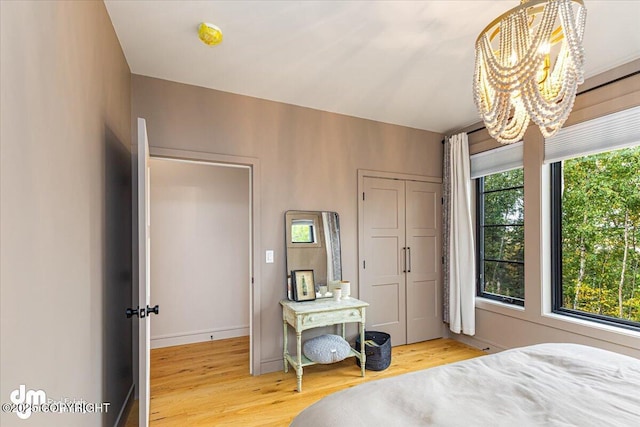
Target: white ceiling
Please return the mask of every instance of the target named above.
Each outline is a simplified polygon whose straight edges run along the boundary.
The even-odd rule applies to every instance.
[[[498,15],[519,4],[518,0],[490,1],[137,1],[105,0],[106,6],[132,72],[143,75],[322,110],[443,133],[456,130],[479,121],[473,101],[471,88],[475,40],[479,32]],[[640,1],[585,1],[588,12],[585,36],[586,78],[640,57]],[[203,21],[217,24],[224,33],[224,43],[211,47],[205,45],[197,38],[197,25]]]

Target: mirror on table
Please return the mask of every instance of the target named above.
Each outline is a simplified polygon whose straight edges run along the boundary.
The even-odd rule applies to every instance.
[[[287,285],[287,295],[289,300],[305,300],[330,297],[331,285],[341,280],[341,257],[339,219],[337,212],[319,211],[292,211],[285,212],[285,230]],[[296,293],[295,282],[296,276],[304,280],[304,291]],[[314,293],[311,298],[307,296],[310,279],[312,282]],[[310,276],[309,271],[313,272]]]

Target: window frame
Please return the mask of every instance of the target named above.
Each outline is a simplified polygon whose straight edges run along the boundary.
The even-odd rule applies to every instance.
[[[562,165],[563,161],[559,161],[550,164],[550,207],[551,225],[550,229],[551,237],[550,265],[551,281],[551,311],[556,314],[578,319],[586,320],[605,325],[619,327],[636,331],[640,331],[640,323],[623,319],[588,312],[565,307],[562,306],[563,297],[562,270],[562,201],[563,176]]]
[[[476,271],[476,296],[487,299],[521,307],[525,307],[525,299],[501,295],[484,291],[484,262],[486,261],[484,255],[484,230],[485,226],[484,221],[484,194],[521,189],[524,191],[524,185],[511,187],[497,190],[484,191],[484,182],[485,176],[476,178]],[[494,260],[489,260],[495,262],[522,265],[524,273],[524,261]],[[524,228],[524,223],[522,224],[511,224],[503,226],[515,226]],[[522,285],[524,291],[524,274]],[[496,174],[503,172],[495,172]]]
[[[296,245],[303,244],[310,245],[314,245],[318,243],[317,238],[316,228],[316,224],[314,219],[292,219],[291,224],[291,243]],[[311,240],[305,241],[300,241],[294,240],[294,227],[305,227],[308,229],[309,239]]]

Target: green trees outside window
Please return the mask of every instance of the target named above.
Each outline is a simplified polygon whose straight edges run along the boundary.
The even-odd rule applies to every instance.
[[[553,255],[552,254],[554,311],[590,317],[636,327],[640,325],[640,146],[567,160],[552,165]]]
[[[293,220],[291,227],[291,235],[292,243],[315,243],[315,239],[314,226],[312,221],[304,220]]]
[[[478,295],[483,297],[524,306],[524,208],[523,169],[516,169],[483,177],[477,180],[477,253]]]

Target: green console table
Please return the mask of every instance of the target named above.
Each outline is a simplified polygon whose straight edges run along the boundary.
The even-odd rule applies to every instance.
[[[284,373],[288,372],[288,364],[295,369],[297,377],[297,392],[302,390],[303,367],[316,364],[302,354],[302,347],[301,342],[302,332],[309,329],[334,325],[341,325],[341,335],[345,339],[345,323],[359,322],[360,342],[364,344],[365,316],[365,311],[369,304],[354,298],[349,298],[338,301],[329,298],[312,301],[298,302],[286,300],[280,301],[283,313],[283,320],[284,342],[283,346],[284,366]],[[287,337],[288,324],[296,331],[296,354],[292,355],[288,352]],[[352,348],[349,357],[359,357],[361,364],[361,376],[365,377],[365,369],[366,357],[365,352],[359,352]]]

